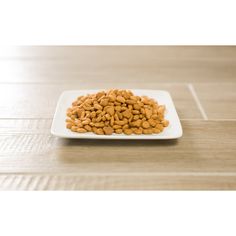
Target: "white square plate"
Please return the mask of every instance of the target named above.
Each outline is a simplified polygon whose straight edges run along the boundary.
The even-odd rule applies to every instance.
[[[164,129],[160,134],[142,135],[134,135],[136,134],[128,135],[123,134],[101,135],[97,135],[91,132],[85,133],[79,133],[73,132],[66,128],[66,111],[71,105],[73,101],[75,101],[78,96],[90,94],[95,93],[102,90],[82,90],[64,91],[61,95],[58,102],[53,120],[51,129],[51,133],[56,136],[65,138],[86,139],[174,139],[178,138],[182,136],[182,127],[170,94],[166,91],[158,90],[151,90],[133,89],[129,89],[136,95],[141,96],[145,95],[156,100],[158,104],[166,106],[166,110],[165,117],[169,122],[169,126]]]

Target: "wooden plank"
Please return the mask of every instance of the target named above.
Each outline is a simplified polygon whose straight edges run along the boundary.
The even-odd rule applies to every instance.
[[[227,84],[223,83],[225,84],[194,84],[194,87],[198,97],[209,119],[236,119],[236,103],[235,105],[236,98],[236,83],[231,83]]]
[[[83,89],[98,89],[119,87],[128,88],[158,89],[168,90],[171,94],[175,103],[177,111],[181,119],[194,118],[198,119],[202,117],[186,84],[171,84],[149,83],[146,80],[139,84],[133,83],[128,83],[121,86],[118,81],[114,81],[109,85],[100,81],[91,82],[81,84],[77,82],[62,84],[0,84],[0,118],[6,119],[9,118],[52,118],[54,113],[57,101],[60,95],[64,90]]]
[[[15,133],[22,133],[26,134],[31,133],[33,134],[38,133],[45,133],[49,134],[50,132],[51,125],[52,121],[51,117],[50,119],[0,119],[0,134]]]
[[[180,46],[176,47],[170,46],[146,46],[140,47],[130,46],[116,47],[76,46],[74,47],[20,47],[15,48],[15,54],[11,48],[9,53],[6,52],[0,59],[0,82],[10,83],[17,82],[30,83],[34,82],[41,83],[48,83],[48,81],[55,83],[63,83],[76,81],[82,83],[91,83],[97,81],[111,85],[114,80],[121,84],[129,82],[135,84],[146,82],[154,83],[161,82],[203,82],[229,82],[236,81],[236,47],[200,47]]]
[[[226,173],[236,172],[236,161],[235,157],[236,151],[236,123],[232,121],[186,121],[182,121],[184,132],[184,136],[179,140],[154,140],[150,141],[144,140],[132,140],[128,141],[120,140],[73,140],[56,138],[47,133],[41,133],[41,129],[33,134],[29,133],[2,133],[0,136],[0,173],[44,173],[57,174],[61,173],[96,174],[131,174],[143,175],[153,173],[184,173],[188,172],[195,173],[197,172]]]
[[[201,60],[207,57],[209,58],[221,60],[222,59],[228,58],[231,60],[235,59],[235,55],[236,47],[234,46],[8,46],[10,47],[4,46],[0,48],[1,52],[0,59],[5,60],[17,59],[26,60],[39,59],[56,60],[77,60],[81,57],[85,60],[98,56],[102,56],[105,55],[102,60],[111,61],[119,61],[118,55],[122,55],[124,56],[123,60],[125,63],[130,61],[129,58],[143,62],[143,56],[148,55],[153,59],[158,58],[157,54],[161,55],[163,59],[173,58],[182,59],[186,58],[191,59],[197,58],[197,59]],[[118,57],[108,57],[114,54]],[[102,63],[99,60],[98,63]]]
[[[117,175],[112,176],[106,175],[31,175],[14,175],[11,174],[7,175],[0,175],[0,190],[51,190],[236,190],[236,176],[234,175],[223,176],[213,175],[202,175],[196,176],[187,174],[185,175],[153,175],[147,176],[133,175],[135,176]]]

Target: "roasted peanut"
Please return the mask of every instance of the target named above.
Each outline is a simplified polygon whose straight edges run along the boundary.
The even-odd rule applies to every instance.
[[[136,110],[140,110],[141,106],[137,103],[136,102],[133,106],[134,109]]]
[[[152,115],[152,111],[149,109],[145,109],[145,112],[147,119],[150,119]]]
[[[165,106],[159,106],[158,110],[158,114],[159,113],[163,114],[165,110]]]
[[[71,129],[72,127],[72,123],[67,123],[66,127],[67,129]]]
[[[92,126],[92,130],[95,134],[97,132],[97,128],[94,126],[93,128]]]
[[[130,127],[128,126],[130,125],[126,124],[121,128],[124,129],[128,129]]]
[[[121,106],[115,106],[115,111],[116,111],[120,112],[121,110]]]
[[[139,119],[139,115],[134,115],[133,118],[133,120],[138,120]]]
[[[122,120],[123,118],[123,114],[122,114],[119,112],[117,112],[117,113],[119,120]]]
[[[137,110],[132,110],[132,114],[136,115],[141,113]]]
[[[101,135],[105,134],[104,133],[103,129],[101,128],[99,128],[96,130],[96,134]]]
[[[94,104],[94,108],[98,110],[102,110],[102,106],[98,104]]]
[[[154,127],[160,130],[161,131],[163,131],[164,128],[162,124],[158,124]]]
[[[98,122],[100,123],[95,123],[94,126],[98,128],[99,127],[104,127],[105,123],[104,125],[104,122]]]
[[[116,128],[115,133],[120,134],[124,131],[121,129],[117,129]]]
[[[107,135],[111,135],[113,132],[114,131],[113,128],[109,127],[103,127],[104,133]]]
[[[115,120],[119,120],[118,114],[116,113],[115,112],[114,118]]]
[[[105,120],[110,120],[111,118],[110,114],[106,114],[104,117],[107,119]]]
[[[124,129],[123,132],[127,135],[131,135],[133,133],[132,129]]]
[[[160,133],[161,131],[159,129],[155,128],[151,129],[153,130],[153,133]]]
[[[87,120],[82,121],[82,125],[87,125],[92,121],[89,119],[85,119]]]
[[[114,103],[115,106],[121,106],[121,103],[116,101]],[[111,105],[113,105],[112,103]]]
[[[114,107],[112,106],[110,107],[105,111],[112,116],[113,116],[115,111],[114,112]]]
[[[110,101],[113,102],[117,99],[116,98],[115,95],[110,95],[108,96]]]
[[[114,124],[114,117],[112,116],[110,120],[110,125],[113,126]]]
[[[107,99],[102,99],[100,103],[102,106],[107,106],[109,101],[108,97]]]
[[[124,117],[129,118],[130,118],[131,114],[130,110],[128,109],[126,110],[122,113]]]
[[[100,135],[110,135],[114,133],[120,134],[123,133],[128,135],[133,133],[138,135],[145,134],[159,133],[163,131],[163,129],[169,125],[169,121],[164,118],[165,109],[165,105],[159,105],[155,100],[145,96],[137,96],[128,90],[112,89],[108,91],[102,91],[97,93],[84,96],[80,96],[73,102],[71,107],[67,109],[66,114],[68,118],[66,121],[66,127],[74,132],[84,133],[85,132],[93,132]]]
[[[133,125],[131,126],[140,127],[142,123],[142,120],[138,119],[140,120],[137,120],[131,123]]]
[[[92,113],[91,111],[90,117],[92,118],[96,117],[96,112],[94,110]]]
[[[146,128],[148,129],[143,129],[143,134],[152,134],[152,128]]]
[[[76,127],[78,126],[72,126],[71,129],[73,132],[76,132],[78,128]]]
[[[142,129],[138,128],[136,128],[132,131],[136,134],[141,135],[142,133]]]
[[[121,103],[125,103],[125,98],[121,96],[117,96],[116,100]]]
[[[165,128],[166,127],[169,125],[169,121],[168,120],[164,120],[161,122]]]
[[[155,127],[157,123],[157,121],[153,119],[149,119],[148,121],[151,126]]]
[[[151,118],[156,120],[157,118],[158,120],[158,115],[157,114],[153,114],[151,117]]]
[[[150,125],[147,121],[143,121],[142,123],[142,127],[145,129],[149,128],[150,126]]]
[[[126,103],[130,105],[135,104],[137,102],[134,100],[128,99],[130,100],[126,100]]]
[[[123,127],[120,125],[113,125],[113,128],[116,129],[121,129]]]
[[[84,128],[79,128],[75,131],[79,133],[84,133],[88,131]]]
[[[128,122],[123,121],[125,120],[119,121],[121,120],[118,120],[114,121],[114,124],[122,126],[126,124]]]

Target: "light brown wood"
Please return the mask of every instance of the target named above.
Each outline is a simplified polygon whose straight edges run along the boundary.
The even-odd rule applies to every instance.
[[[236,121],[236,83],[228,83],[226,84],[197,84],[194,86],[199,97],[201,103],[205,111],[206,110],[207,111],[207,115],[209,119],[235,119]]]
[[[80,175],[76,174],[72,175],[54,174],[49,175],[35,174],[36,175],[28,174],[0,175],[0,190],[105,190],[177,190],[216,190],[220,189],[223,190],[236,189],[236,175],[228,175],[222,176],[215,174],[209,176],[193,175],[188,173],[181,175],[169,175],[171,174],[153,176],[137,175],[107,175]]]
[[[236,70],[236,47],[84,47],[20,47],[5,49],[0,54],[0,190],[101,190],[112,189],[116,190],[189,189],[236,189],[236,112],[235,108]],[[111,87],[130,88],[163,89],[167,90],[171,93],[183,126],[184,135],[180,140],[144,141],[100,140],[69,140],[53,137],[50,133],[51,124],[57,100],[61,92],[68,89],[111,88]]]
[[[236,47],[199,47],[201,46],[191,47],[187,46],[183,47],[158,46],[154,47],[150,46],[131,46],[127,47],[107,46],[98,46],[88,47],[84,46],[74,47],[44,47],[16,47],[2,50],[4,54],[0,56],[0,81],[8,83],[16,82],[23,83],[25,82],[30,83],[34,82],[41,83],[60,83],[76,81],[82,84],[84,83],[89,86],[101,83],[107,83],[110,87],[115,80],[120,84],[129,83],[144,84],[144,81],[148,81],[151,87],[151,83],[164,82],[172,83],[181,82],[187,83],[192,82],[235,82],[236,66]]]
[[[0,134],[0,173],[54,173],[59,174],[76,173],[80,174],[85,173],[94,174],[98,173],[107,174],[111,173],[128,174],[138,173],[140,175],[163,173],[205,173],[212,173],[225,172],[230,173],[235,171],[236,165],[235,152],[236,154],[236,127],[233,121],[192,121],[184,120],[182,123],[184,131],[184,136],[178,140],[82,140],[76,140],[62,139],[51,136],[47,129],[32,130],[32,133],[29,133],[30,128],[26,129],[26,132],[8,132]],[[37,126],[42,126],[39,121]],[[46,122],[44,127],[49,127]]]
[[[89,81],[91,85],[72,82],[74,83],[56,84],[2,84],[0,88],[0,110],[1,108],[0,118],[52,118],[54,114],[57,101],[61,93],[65,90],[97,88],[99,89],[119,87],[140,88],[159,89],[168,90],[172,95],[177,111],[182,119],[202,118],[201,114],[198,109],[190,91],[189,90],[187,85],[183,84],[172,84],[150,83],[145,83],[139,84],[133,83],[128,85],[122,84],[115,80],[108,86],[106,83]]]

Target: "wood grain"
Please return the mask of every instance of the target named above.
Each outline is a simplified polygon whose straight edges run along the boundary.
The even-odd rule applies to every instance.
[[[175,189],[208,190],[229,190],[236,189],[236,114],[235,106],[236,98],[236,47],[162,46],[113,46],[46,47],[18,47],[0,48],[0,190],[155,190],[162,189],[171,190]],[[159,89],[168,90],[172,96],[183,126],[183,137],[178,140],[127,141],[117,140],[68,140],[55,137],[50,134],[50,128],[57,100],[62,91],[72,89],[102,89],[111,87],[128,88]]]
[[[51,136],[47,130],[43,133],[41,129],[32,133],[22,133],[14,132],[4,133],[0,135],[0,173],[55,173],[53,174],[77,173],[110,174],[108,173],[130,174],[137,173],[141,175],[163,173],[182,173],[189,172],[196,173],[200,172],[221,173],[235,172],[236,168],[236,161],[235,157],[236,149],[236,128],[234,121],[220,122],[222,121],[182,121],[184,132],[184,136],[179,140],[155,140],[149,141],[143,140],[75,140],[61,139]]]
[[[90,47],[82,46],[78,47],[18,47],[9,49],[9,54],[5,48],[5,53],[0,58],[0,81],[7,83],[17,82],[22,83],[30,83],[34,82],[39,83],[60,83],[77,81],[82,84],[91,81],[96,82],[106,83],[110,86],[112,82],[116,81],[120,84],[127,83],[143,84],[144,80],[150,83],[165,82],[175,83],[178,82],[190,83],[188,82],[229,82],[236,81],[236,47],[194,47],[184,46],[180,47],[148,46],[129,46],[125,47],[109,46],[94,46]]]
[[[194,85],[195,88],[200,100],[202,105],[207,112],[207,115],[209,119],[235,119],[236,121],[236,83],[229,83],[227,84],[208,84],[204,85],[202,84],[198,84]]]
[[[186,84],[172,84],[150,83],[137,84],[133,83],[120,85],[119,81],[114,80],[112,84],[108,85],[98,81],[90,81],[86,84],[75,83],[55,84],[2,84],[0,88],[0,118],[52,118],[54,114],[57,101],[60,95],[64,90],[83,89],[99,89],[119,87],[130,88],[161,89],[170,91],[173,98],[177,111],[181,119],[194,118],[198,119],[202,117],[190,92]]]
[[[10,174],[6,175],[0,175],[0,190],[52,190],[125,190],[219,190],[219,189],[223,190],[236,189],[236,175],[227,175],[223,176],[218,174],[208,175],[192,175],[187,173],[182,175],[172,175],[168,174],[160,175],[152,175],[148,176],[138,175],[129,176],[125,175],[95,175],[80,175],[76,174],[72,175],[57,174],[45,175],[37,174],[33,175],[29,174],[14,175]]]

